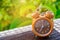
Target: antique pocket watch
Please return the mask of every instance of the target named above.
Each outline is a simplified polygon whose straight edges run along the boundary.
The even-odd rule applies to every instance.
[[[47,11],[39,14],[38,11],[34,13],[32,17],[33,17],[32,26],[32,30],[35,35],[41,37],[45,37],[50,35],[53,30],[54,25],[53,20],[53,16],[55,16],[51,13],[53,12]]]

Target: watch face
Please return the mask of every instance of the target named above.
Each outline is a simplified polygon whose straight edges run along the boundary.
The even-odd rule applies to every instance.
[[[38,20],[37,22],[36,20],[35,27],[35,31],[39,33],[40,34],[45,34],[49,32],[50,30],[50,23],[46,20]]]

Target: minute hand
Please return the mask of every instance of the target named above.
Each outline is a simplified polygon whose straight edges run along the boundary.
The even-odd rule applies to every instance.
[[[43,30],[44,26],[43,27],[43,22],[42,20],[42,25],[40,31],[38,32],[41,32]]]

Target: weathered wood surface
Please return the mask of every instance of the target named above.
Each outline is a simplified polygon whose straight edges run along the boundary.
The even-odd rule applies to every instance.
[[[32,30],[31,25],[25,27],[12,29],[13,30],[9,30],[1,32],[0,33],[0,40],[60,40],[60,19],[56,19],[58,20],[54,20],[54,29],[51,35],[47,38],[43,38],[43,39],[38,37],[34,37],[34,33],[33,35]]]

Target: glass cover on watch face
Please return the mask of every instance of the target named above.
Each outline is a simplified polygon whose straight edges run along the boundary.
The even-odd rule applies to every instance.
[[[35,27],[35,31],[39,33],[40,34],[45,34],[49,32],[50,30],[50,23],[46,20],[38,20],[37,22],[36,20]]]

